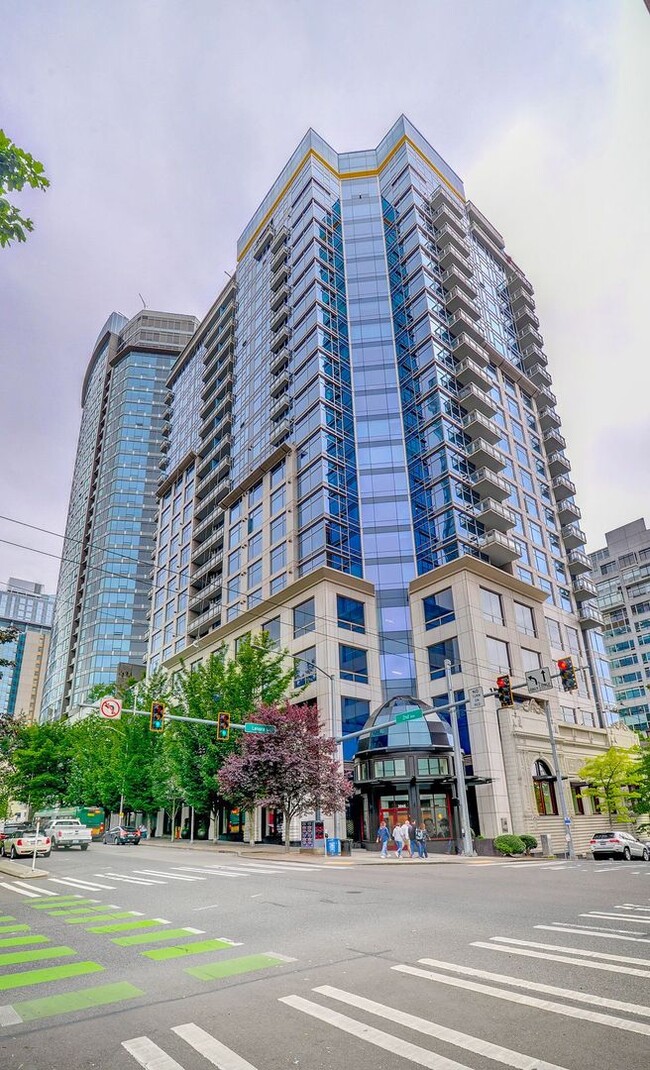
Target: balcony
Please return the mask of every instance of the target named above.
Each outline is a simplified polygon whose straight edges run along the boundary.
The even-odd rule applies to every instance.
[[[458,310],[448,321],[448,328],[457,336],[463,333],[467,334],[480,346],[483,341],[484,337],[483,333],[478,323],[466,315],[464,311]]]
[[[271,279],[271,290],[274,295],[277,292],[278,288],[284,285],[288,280],[290,273],[290,265],[287,259],[283,259],[279,261],[277,269],[272,272]]]
[[[218,482],[199,502],[195,514],[198,519],[202,519],[212,513],[215,507],[224,495],[222,484],[226,482],[230,485],[228,477],[230,465],[229,459],[226,459],[215,471],[215,477]]]
[[[290,329],[286,320],[278,330],[272,341],[271,346],[272,354],[277,355],[286,345],[290,336]]]
[[[538,410],[538,418],[542,431],[547,431],[551,429],[558,429],[561,425],[561,420],[558,414],[553,408],[546,407]]]
[[[548,453],[552,453],[566,448],[567,443],[557,427],[552,427],[547,430],[543,431],[542,438],[543,443]]]
[[[444,205],[450,213],[454,215],[456,219],[462,220],[464,217],[463,205],[458,202],[447,190],[444,186],[439,185],[429,200],[432,211],[436,211]]]
[[[488,365],[489,361],[488,355],[482,345],[478,343],[467,333],[461,332],[453,339],[452,345],[455,355],[459,360],[467,357],[473,359],[479,366],[484,368]]]
[[[270,412],[272,420],[276,420],[281,416],[288,412],[290,405],[290,397],[285,392],[273,401]]]
[[[470,413],[463,418],[462,425],[465,432],[473,439],[483,438],[487,442],[495,445],[501,437],[501,429],[484,416],[479,412],[475,411]]]
[[[479,467],[488,467],[498,472],[505,467],[505,459],[503,454],[483,439],[478,439],[471,443],[466,452],[468,459]]]
[[[206,586],[189,599],[189,607],[191,611],[204,610],[216,596],[220,596],[223,584],[222,577],[220,576],[213,580]]]
[[[290,311],[290,306],[285,299],[278,307],[274,315],[272,316],[270,325],[272,333],[273,332],[279,331],[287,322]]]
[[[557,398],[551,389],[547,386],[543,386],[539,388],[537,395],[537,401],[539,408],[554,408],[557,404]]]
[[[567,558],[569,570],[572,576],[576,576],[582,573],[591,572],[591,566],[588,555],[584,551],[578,550],[574,550],[568,553]]]
[[[447,202],[443,202],[434,212],[432,221],[438,231],[444,228],[448,228],[464,242],[466,239],[467,230],[463,218],[458,216]]]
[[[547,459],[548,466],[552,477],[567,473],[572,469],[569,460],[562,453],[556,452],[549,455]]]
[[[502,251],[504,247],[504,239],[500,233],[480,210],[470,201],[467,205],[470,219],[473,225],[495,245]]]
[[[548,387],[552,386],[552,380],[545,368],[541,363],[537,363],[532,365],[527,372],[528,377],[537,387],[548,386]]]
[[[543,349],[544,340],[534,326],[527,325],[518,330],[520,343],[524,352],[528,346],[534,343]]]
[[[531,297],[534,295],[534,290],[531,284],[521,269],[514,263],[510,262],[507,274],[507,286],[514,291],[520,288],[524,289]]]
[[[215,603],[211,606],[203,613],[190,622],[188,626],[188,633],[190,637],[196,637],[201,631],[207,631],[210,627],[219,625],[221,617],[222,606],[220,601]]]
[[[561,529],[561,535],[567,550],[572,550],[577,549],[585,545],[587,541],[586,537],[584,533],[577,524],[571,524],[567,525],[563,525]]]
[[[525,304],[518,312],[514,313],[514,322],[517,329],[521,330],[526,327],[532,327],[538,330],[540,325],[539,320],[531,307]]]
[[[479,540],[479,548],[483,554],[485,554],[493,565],[500,567],[511,563],[515,560],[519,558],[519,551],[515,542],[513,539],[499,531],[491,531]]]
[[[514,514],[510,509],[494,499],[488,498],[482,501],[476,508],[475,513],[476,518],[482,522],[487,530],[495,530],[506,533],[516,525],[516,519]]]
[[[285,283],[275,290],[271,299],[271,309],[273,313],[277,313],[283,304],[287,303],[291,292],[289,286]]]
[[[480,320],[480,313],[473,299],[469,297],[462,287],[455,287],[446,294],[445,300],[448,311],[454,313],[461,312],[474,321]]]
[[[472,358],[467,358],[459,362],[455,371],[455,375],[459,382],[464,386],[472,383],[484,392],[488,392],[492,386],[491,380],[487,374]]]
[[[576,488],[573,482],[565,476],[559,476],[552,480],[551,484],[554,495],[557,502],[561,501],[566,498],[574,497],[576,492]]]
[[[271,443],[274,445],[279,445],[288,435],[291,429],[290,421],[287,419],[283,419],[279,425],[273,429],[270,438]]]
[[[574,596],[578,602],[582,602],[592,600],[597,597],[597,588],[593,581],[585,575],[575,577],[572,584]]]
[[[472,384],[462,387],[458,394],[458,402],[469,412],[478,411],[484,416],[490,419],[496,414],[497,408],[490,395]]]
[[[210,469],[203,475],[199,474],[199,477],[202,481],[200,488],[201,494],[205,497],[218,487],[219,493],[215,495],[215,501],[220,501],[222,496],[226,495],[230,488],[230,482],[228,478],[223,478],[223,465],[219,462],[214,468]]]
[[[447,226],[437,234],[435,240],[438,247],[440,267],[447,271],[453,266],[470,278],[473,272],[469,256],[469,249]]]
[[[560,522],[564,527],[578,521],[581,519],[581,511],[575,502],[572,498],[568,498],[558,503],[557,509]]]
[[[470,478],[472,486],[479,494],[485,495],[498,500],[505,500],[510,496],[511,488],[508,482],[499,476],[491,468],[483,467],[474,472]]]
[[[272,257],[271,262],[271,272],[273,274],[283,268],[286,263],[288,268],[288,248],[286,245],[282,245]]]
[[[285,246],[290,234],[289,229],[286,225],[282,225],[278,230],[272,239],[270,246],[271,253],[275,254]]]
[[[284,346],[272,355],[270,363],[270,370],[272,374],[276,374],[284,367],[288,364],[291,355],[289,349],[285,346]]]
[[[582,628],[585,630],[593,628],[602,628],[604,624],[603,614],[595,603],[585,603],[578,608],[578,618]]]
[[[528,308],[534,311],[534,303],[532,293],[520,286],[511,290],[510,297],[510,304],[513,312],[516,316],[523,308]]]
[[[224,536],[224,527],[222,522],[218,525],[214,524],[207,534],[201,545],[195,548],[192,557],[192,563],[197,567],[204,565],[215,553],[223,548]]]
[[[191,577],[191,581],[192,585],[196,585],[198,581],[202,580],[211,573],[222,567],[223,561],[223,551],[209,555],[209,558],[196,569]]]
[[[464,273],[452,265],[441,277],[443,285],[450,291],[461,288],[470,299],[475,300],[478,295],[478,291]]]
[[[284,368],[276,378],[272,381],[270,394],[272,398],[278,397],[282,392],[288,388],[290,381],[290,377],[288,369]]]

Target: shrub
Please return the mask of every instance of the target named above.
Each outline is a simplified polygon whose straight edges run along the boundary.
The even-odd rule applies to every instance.
[[[536,838],[529,834],[524,833],[522,834],[518,834],[518,836],[524,844],[526,852],[527,853],[538,846],[538,842]]]
[[[523,840],[519,836],[513,835],[502,835],[495,838],[494,843],[495,848],[500,854],[511,855],[519,855],[524,853],[526,849]]]

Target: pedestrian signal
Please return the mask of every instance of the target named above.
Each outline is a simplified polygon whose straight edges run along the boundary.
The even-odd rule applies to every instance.
[[[559,670],[563,690],[566,692],[577,690],[578,686],[573,662],[571,657],[566,657],[557,661],[557,665]]]
[[[230,733],[230,725],[231,717],[230,713],[223,712],[218,714],[217,737],[219,741],[225,741],[229,739]]]
[[[511,684],[509,675],[504,675],[497,678],[496,684],[498,700],[501,707],[509,707],[513,705],[513,700]]]
[[[150,720],[150,730],[154,732],[162,732],[164,729],[165,705],[161,702],[153,702],[151,705]]]

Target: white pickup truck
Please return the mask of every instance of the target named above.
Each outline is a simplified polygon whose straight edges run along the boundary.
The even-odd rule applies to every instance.
[[[82,851],[87,850],[91,842],[91,830],[81,823],[78,819],[70,818],[60,818],[50,821],[42,830],[45,835],[50,837],[52,850],[67,849],[74,846],[79,846]]]

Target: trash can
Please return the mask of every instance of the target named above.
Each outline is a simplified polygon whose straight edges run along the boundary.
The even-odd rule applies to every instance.
[[[340,844],[341,854],[343,856],[351,856],[351,842],[348,840],[342,840]]]
[[[326,841],[326,852],[328,856],[339,856],[341,853],[341,843],[340,838],[328,837]]]

